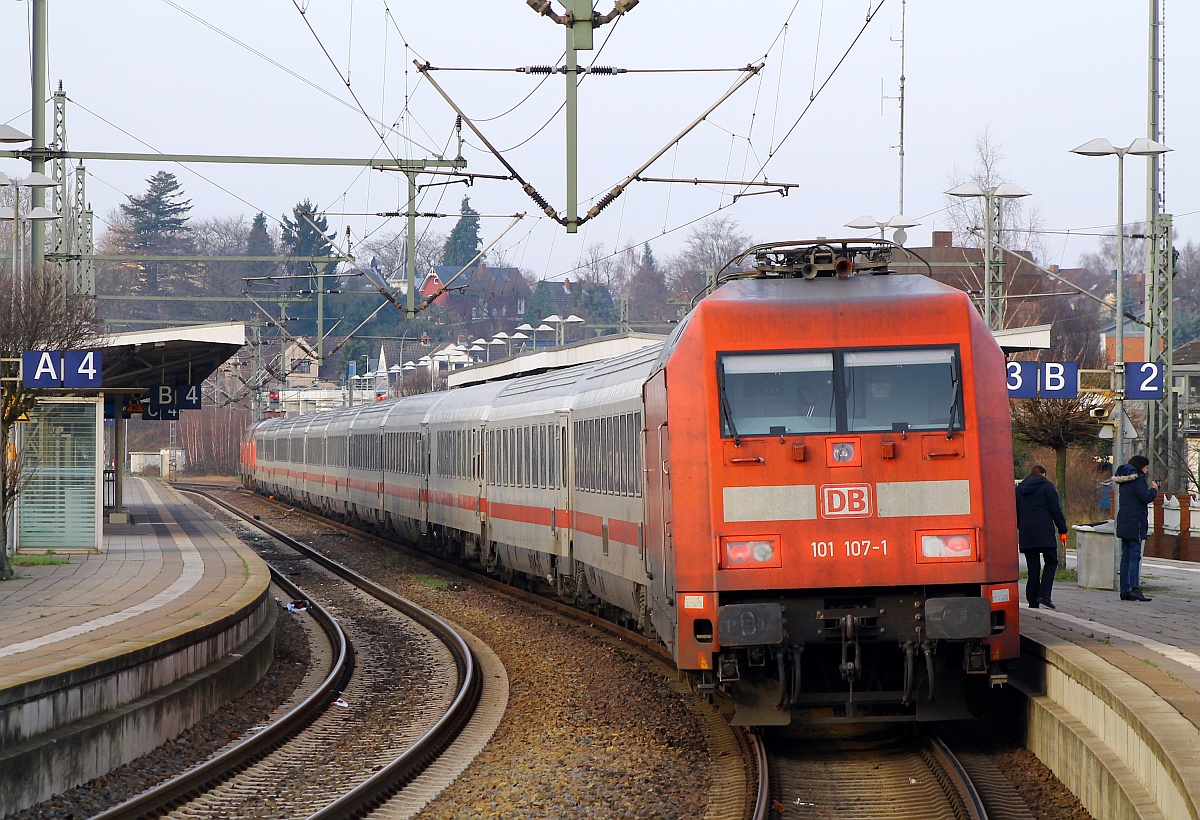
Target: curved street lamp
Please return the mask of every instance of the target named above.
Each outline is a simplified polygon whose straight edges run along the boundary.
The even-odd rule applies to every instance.
[[[1003,200],[1030,196],[1030,193],[1010,183],[1004,183],[985,189],[975,182],[971,181],[946,191],[947,195],[963,198],[983,198],[985,210],[985,238],[984,261],[985,272],[983,313],[986,325],[993,331],[1003,329],[1004,311],[1003,255],[997,252],[996,243],[1002,228],[1002,214]]]
[[[19,260],[19,250],[22,244],[22,234],[19,223],[38,223],[62,218],[57,214],[43,206],[35,206],[25,213],[20,212],[20,188],[39,189],[57,187],[59,183],[42,173],[32,172],[22,179],[13,180],[0,171],[0,187],[13,187],[13,201],[12,210],[0,209],[0,221],[13,221],[13,249],[12,266],[14,277],[23,264]]]
[[[881,222],[868,215],[862,216],[846,224],[846,227],[864,230],[879,230],[880,239],[885,239],[885,229],[890,228],[897,229],[892,240],[899,245],[903,245],[908,237],[904,229],[921,225],[915,222],[901,214],[895,214],[886,221]]]
[[[1124,330],[1125,323],[1123,290],[1124,276],[1123,166],[1125,155],[1146,156],[1155,156],[1174,150],[1162,144],[1147,138],[1137,138],[1124,148],[1115,147],[1106,138],[1097,138],[1075,148],[1070,152],[1084,156],[1117,156],[1117,259],[1115,307],[1116,319],[1114,353],[1114,411],[1111,417],[1115,423],[1113,442],[1113,470],[1124,464],[1124,437],[1125,413],[1123,404],[1125,393]],[[1113,513],[1114,519],[1118,511],[1118,494],[1114,494]],[[1120,540],[1116,539],[1119,554]]]

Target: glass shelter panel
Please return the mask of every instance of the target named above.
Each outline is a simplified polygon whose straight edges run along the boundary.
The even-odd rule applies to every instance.
[[[87,399],[39,401],[30,414],[22,451],[27,483],[17,501],[17,547],[27,549],[50,549],[99,550],[102,546],[100,433],[102,422],[102,406],[98,400]]]

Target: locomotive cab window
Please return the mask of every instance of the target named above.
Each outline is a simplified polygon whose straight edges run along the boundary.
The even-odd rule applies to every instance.
[[[953,349],[933,349],[881,350],[844,353],[848,432],[948,429],[953,422],[961,422]]]
[[[722,436],[727,438],[860,432],[886,432],[912,430],[963,429],[962,401],[956,347],[816,352],[740,353],[721,354],[718,359],[719,407]]]
[[[727,436],[755,436],[836,432],[836,418],[833,355],[829,353],[767,353],[763,354],[731,354],[720,357],[722,408],[722,435]]]

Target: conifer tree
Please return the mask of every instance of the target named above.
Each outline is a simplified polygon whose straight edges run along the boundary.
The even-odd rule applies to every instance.
[[[181,246],[186,243],[188,214],[191,209],[191,201],[182,199],[183,193],[180,183],[174,175],[165,171],[160,171],[147,180],[149,186],[146,193],[140,197],[130,196],[128,204],[121,204],[121,209],[130,222],[134,238],[134,251],[148,255],[162,255],[183,250]],[[149,261],[142,264],[143,277],[142,286],[147,291],[153,293],[159,291],[165,263]]]
[[[460,217],[447,239],[443,249],[442,264],[459,267],[463,267],[479,253],[482,243],[479,233],[479,214],[470,206],[468,197],[464,196],[460,208]]]

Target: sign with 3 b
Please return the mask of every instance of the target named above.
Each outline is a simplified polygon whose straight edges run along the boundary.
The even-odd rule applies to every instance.
[[[1007,362],[1007,385],[1010,398],[1073,398],[1078,396],[1078,364],[1073,362]]]

